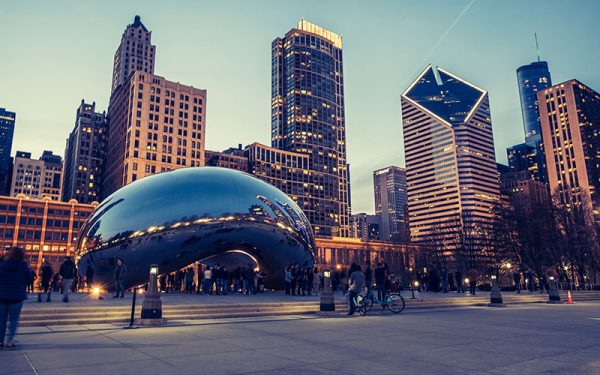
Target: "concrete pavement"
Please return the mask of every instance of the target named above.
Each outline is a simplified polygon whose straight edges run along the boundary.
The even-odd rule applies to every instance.
[[[202,325],[129,330],[117,329],[99,331],[87,330],[65,332],[26,334],[20,336],[21,350],[13,352],[0,352],[0,374],[96,374],[101,373],[124,374],[176,374],[183,373],[232,374],[243,373],[266,374],[364,374],[368,373],[387,374],[544,374],[600,374],[600,302],[582,302],[574,305],[527,304],[500,309],[483,307],[408,310],[398,315],[373,315],[340,319],[333,319],[299,316],[245,319],[211,320]]]

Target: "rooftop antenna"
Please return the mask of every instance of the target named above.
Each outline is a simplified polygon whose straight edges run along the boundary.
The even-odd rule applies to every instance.
[[[541,61],[540,56],[539,44],[538,43],[537,33],[534,33],[535,41],[536,45],[537,61],[539,62]]]

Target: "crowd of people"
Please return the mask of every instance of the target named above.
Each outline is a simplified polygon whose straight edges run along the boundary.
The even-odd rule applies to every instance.
[[[164,293],[179,293],[211,295],[226,295],[230,293],[255,294],[260,292],[264,292],[264,280],[267,275],[251,264],[230,269],[226,266],[222,266],[218,263],[212,266],[199,263],[199,264],[182,269],[176,272],[160,275],[158,280],[160,291]]]

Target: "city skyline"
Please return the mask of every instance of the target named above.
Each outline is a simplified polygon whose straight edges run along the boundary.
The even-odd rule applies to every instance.
[[[283,34],[302,17],[344,37],[346,105],[348,156],[351,170],[352,204],[353,212],[373,212],[371,172],[387,165],[404,166],[400,109],[400,94],[429,62],[443,66],[468,80],[482,85],[489,91],[494,129],[496,158],[501,162],[506,162],[505,148],[522,142],[523,132],[515,69],[536,60],[533,31],[539,32],[542,60],[548,61],[555,83],[574,78],[597,90],[600,82],[589,62],[600,58],[600,51],[575,42],[586,38],[583,28],[553,30],[544,26],[552,20],[575,15],[583,24],[599,7],[590,1],[577,8],[544,1],[544,22],[531,18],[529,25],[520,25],[515,19],[541,7],[542,1],[511,7],[479,2],[437,3],[440,15],[427,12],[428,6],[412,3],[380,3],[367,7],[349,4],[342,9],[332,3],[321,5],[308,1],[302,6],[285,5],[276,12],[265,1],[258,7],[231,1],[223,5],[207,4],[192,15],[194,4],[160,13],[156,6],[139,3],[113,5],[95,4],[72,6],[69,12],[102,10],[108,14],[90,28],[85,17],[55,17],[62,7],[42,5],[31,10],[17,4],[4,5],[9,19],[0,26],[0,34],[9,35],[5,28],[21,34],[19,47],[9,40],[4,44],[11,53],[2,61],[0,97],[2,106],[17,113],[13,151],[18,149],[38,154],[47,149],[64,157],[64,143],[75,121],[73,113],[81,99],[96,103],[99,111],[108,109],[113,54],[123,28],[137,13],[153,33],[153,44],[158,45],[156,71],[172,80],[207,89],[211,105],[208,110],[206,145],[208,149],[221,150],[239,143],[269,143],[270,105],[270,43],[276,37]],[[206,33],[215,24],[200,22],[211,7],[229,17],[218,17],[222,28],[231,33]],[[418,26],[424,20],[429,21],[430,29],[424,30],[417,39],[396,32]],[[470,32],[488,13],[496,16],[478,36],[471,36]],[[81,36],[70,36],[53,40],[57,35],[82,26]],[[27,56],[32,49],[45,55],[42,61]],[[394,15],[407,17],[399,30]],[[378,147],[373,151],[373,134],[386,134],[377,139]],[[12,22],[25,17],[31,20],[21,26]],[[346,17],[330,16],[332,7]],[[502,29],[503,22],[508,22],[509,14],[511,30]],[[237,43],[239,52],[231,52],[231,43]],[[234,101],[238,110],[225,110]],[[252,27],[250,34],[239,32]],[[178,59],[178,55],[198,57]],[[475,44],[487,38],[487,44]],[[39,35],[42,26],[48,29]],[[382,39],[372,44],[375,37]]]

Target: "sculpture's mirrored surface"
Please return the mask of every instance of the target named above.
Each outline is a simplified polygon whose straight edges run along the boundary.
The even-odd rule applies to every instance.
[[[262,271],[267,274],[266,285],[270,287],[282,286],[285,265],[293,262],[312,265],[314,261],[315,247],[311,227],[302,211],[291,199],[278,189],[245,173],[221,168],[204,167],[200,168],[184,168],[147,177],[122,188],[103,201],[95,210],[82,229],[77,248],[77,259],[80,274],[85,275],[88,266],[93,266],[96,282],[111,286],[116,257],[122,258],[127,266],[126,287],[142,284],[148,280],[149,265],[158,264],[160,273],[172,272],[202,259],[234,250],[245,253],[256,259]]]

